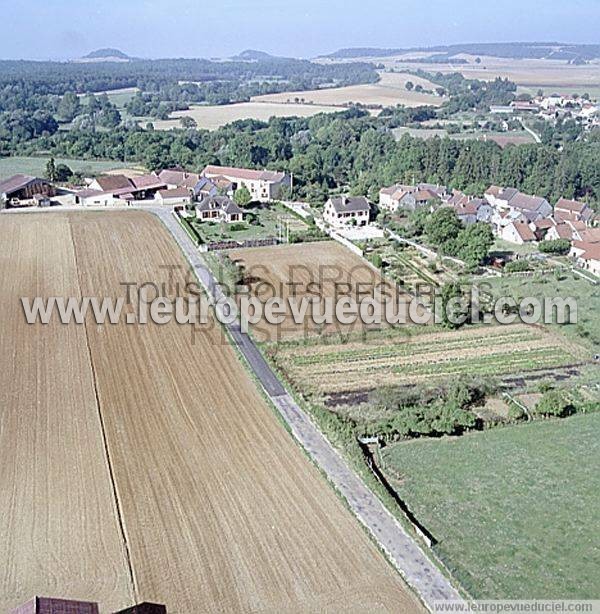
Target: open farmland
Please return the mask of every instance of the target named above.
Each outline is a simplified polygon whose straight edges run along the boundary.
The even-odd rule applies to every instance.
[[[582,358],[573,354],[574,350],[566,348],[563,341],[539,328],[522,325],[470,328],[449,332],[423,332],[415,334],[399,329],[385,332],[371,339],[342,343],[310,343],[303,346],[295,343],[283,344],[271,349],[273,357],[278,367],[296,388],[322,395],[357,392],[388,385],[406,385],[464,375],[500,376],[537,370],[558,368],[580,363]]]
[[[0,272],[3,284],[0,300],[3,316],[0,320],[0,333],[6,353],[0,376],[0,561],[0,611],[4,612],[36,594],[57,595],[75,598],[91,595],[110,611],[121,608],[133,598],[127,571],[126,556],[119,529],[94,390],[94,382],[84,328],[52,322],[47,326],[27,325],[17,297],[41,295],[80,296],[75,255],[67,219],[55,215],[22,217],[2,215],[0,219],[0,235],[4,249],[0,258]]]
[[[540,87],[547,94],[554,92],[568,94],[577,93],[582,94],[586,92],[595,97],[600,97],[600,63],[596,61],[585,65],[572,65],[563,60],[533,59],[513,59],[481,56],[481,64],[475,63],[475,56],[458,55],[468,61],[468,64],[419,63],[410,63],[405,56],[381,59],[384,65],[399,69],[424,70],[431,73],[450,73],[459,72],[467,78],[487,80],[492,80],[497,77],[508,78],[519,86],[518,91],[535,95]]]
[[[600,442],[600,414],[589,414],[559,420],[535,422],[440,440],[418,440],[390,445],[382,451],[384,467],[395,489],[418,519],[439,541],[435,549],[461,583],[477,599],[597,599],[600,592],[600,577],[597,572],[600,561]]]
[[[267,122],[272,117],[309,117],[321,113],[340,112],[338,107],[315,104],[284,104],[276,102],[251,101],[251,102],[212,106],[193,105],[187,110],[173,112],[168,120],[151,120],[156,130],[168,130],[182,127],[180,120],[184,117],[190,117],[195,120],[199,129],[215,130],[220,127],[238,120],[253,119]]]
[[[404,307],[408,297],[382,279],[378,271],[348,249],[333,241],[320,242],[262,248],[246,248],[228,252],[229,258],[243,269],[243,281],[248,285],[251,294],[264,302],[273,297],[283,298],[287,308],[284,322],[280,325],[272,324],[264,320],[253,325],[252,330],[260,341],[269,341],[299,337],[306,335],[328,334],[358,329],[360,323],[343,325],[335,320],[331,323],[318,324],[313,321],[313,316],[318,317],[327,298],[334,301],[343,296],[353,297],[357,302],[373,294],[380,287],[384,296],[400,298]],[[303,299],[314,299],[318,301],[318,306],[308,308],[306,317],[299,323],[295,323],[289,301],[293,300],[299,305]]]
[[[158,220],[145,213],[87,213],[0,216],[0,235],[5,246],[0,265],[3,280],[1,334],[8,347],[20,348],[19,354],[8,356],[0,379],[0,455],[0,516],[2,560],[11,562],[0,574],[0,610],[10,608],[37,592],[99,601],[104,612],[144,600],[166,603],[169,612],[230,611],[328,611],[351,603],[354,610],[415,611],[421,607],[272,413],[214,321],[191,336],[189,328],[172,323],[164,325],[76,325],[25,326],[18,296],[121,296],[123,281],[167,283],[168,274],[163,265],[184,265],[181,254]],[[175,283],[184,284],[183,274],[175,272]]]
[[[18,173],[44,177],[49,157],[19,156],[13,156],[9,157],[0,157],[0,178],[5,178]],[[85,175],[91,176],[117,169],[131,167],[131,163],[115,161],[90,160],[55,157],[55,164],[66,164],[73,172],[80,172]]]
[[[405,86],[408,81],[412,81],[414,85],[421,85],[428,90],[435,90],[436,85],[424,79],[403,73],[391,73],[385,72],[380,75],[380,81],[373,84],[356,85],[338,88],[326,88],[315,90],[263,95],[254,97],[253,101],[282,103],[307,102],[320,105],[328,105],[347,106],[358,103],[365,105],[381,107],[403,105],[410,107],[425,105],[440,106],[444,100],[438,96],[422,92],[408,91]]]

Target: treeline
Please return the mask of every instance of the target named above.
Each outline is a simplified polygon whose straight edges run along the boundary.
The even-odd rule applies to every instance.
[[[267,123],[251,120],[236,122],[213,132],[193,130],[156,131],[122,127],[106,132],[83,130],[60,132],[28,141],[16,150],[23,154],[45,151],[61,157],[99,158],[140,162],[150,169],[179,165],[195,171],[210,163],[285,170],[294,174],[295,196],[323,203],[331,191],[349,191],[355,194],[365,194],[377,201],[379,187],[397,182],[412,183],[423,181],[442,184],[474,194],[481,194],[491,183],[515,187],[527,193],[543,196],[554,202],[560,197],[587,199],[596,204],[600,203],[600,137],[596,132],[587,135],[585,140],[565,144],[561,151],[549,145],[510,145],[503,149],[491,141],[466,141],[435,138],[424,140],[405,135],[398,141],[382,123],[358,108],[334,114],[322,114],[309,118],[273,118]]]
[[[22,144],[38,137],[51,136],[59,130],[59,122],[69,123],[73,122],[73,127],[85,131],[94,131],[98,128],[105,129],[113,129],[121,123],[121,114],[105,93],[99,96],[89,94],[83,98],[69,91],[62,97],[50,96],[46,102],[46,108],[32,111],[17,109],[0,113],[0,154],[7,154],[15,150]]]
[[[472,110],[481,111],[488,111],[491,105],[507,105],[515,99],[517,87],[515,83],[509,80],[498,77],[492,81],[485,81],[465,78],[460,72],[445,74],[438,72],[434,74],[419,69],[410,73],[428,80],[444,89],[445,93],[451,98],[443,104],[441,115],[448,116],[460,112]]]

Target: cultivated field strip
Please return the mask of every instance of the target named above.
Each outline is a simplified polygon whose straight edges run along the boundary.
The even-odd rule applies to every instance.
[[[318,324],[312,321],[312,316],[321,314],[321,305],[315,308],[309,307],[303,322],[295,323],[292,311],[287,302],[292,297],[298,304],[304,299],[337,299],[343,296],[351,296],[357,301],[372,295],[380,287],[385,297],[393,298],[397,303],[400,296],[402,313],[407,311],[409,296],[382,279],[378,272],[358,256],[335,241],[321,242],[263,248],[245,248],[228,252],[230,259],[244,267],[252,294],[264,302],[271,297],[280,297],[286,302],[287,310],[284,322],[280,325],[272,324],[264,319],[251,327],[258,341],[275,341],[310,336],[350,332],[364,327],[359,320],[352,324],[343,325],[335,320],[330,324]]]
[[[242,612],[349,611],[417,611],[421,607],[279,422],[218,330],[214,327],[196,334],[194,344],[187,328],[176,324],[100,326],[87,322],[99,398],[134,574],[137,599],[164,602],[172,613],[216,611]],[[169,274],[159,266],[183,264],[182,255],[157,219],[143,213],[70,215],[83,295],[118,296],[120,281],[166,282]]]
[[[400,331],[390,332],[387,337],[379,336],[376,342],[325,344],[318,345],[310,343],[304,347],[296,342],[272,347],[272,355],[278,366],[294,385],[317,393],[328,394],[358,391],[384,385],[415,383],[419,381],[463,375],[482,375],[499,376],[546,368],[556,368],[579,362],[577,358],[554,336],[538,328],[518,325],[487,327],[454,332],[433,333],[407,336]]]
[[[101,435],[92,374],[83,326],[64,326],[55,321],[46,326],[26,324],[19,297],[52,296],[80,296],[69,222],[64,216],[28,216],[2,215],[0,219],[0,238],[3,248],[0,258],[0,277],[2,281],[0,331],[3,359],[0,382],[0,611],[5,612],[35,595],[55,595],[76,599],[91,597],[102,603],[103,611],[116,610],[133,599]]]

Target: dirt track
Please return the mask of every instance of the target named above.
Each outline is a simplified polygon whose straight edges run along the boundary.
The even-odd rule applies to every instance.
[[[88,320],[87,332],[101,410],[132,567],[135,598],[166,603],[170,612],[225,611],[327,611],[352,610],[413,611],[421,608],[339,500],[284,430],[216,328],[197,334],[193,345],[188,330],[177,324],[97,326]],[[21,359],[8,361],[0,380],[3,400],[0,416],[1,468],[0,529],[13,538],[0,542],[0,556],[12,563],[0,577],[0,610],[13,605],[37,592],[98,599],[106,610],[131,604],[129,575],[109,479],[83,326],[26,326],[16,297],[74,293],[80,283],[82,295],[118,296],[119,281],[167,281],[161,264],[183,264],[182,256],[158,221],[141,213],[85,214],[44,216],[1,216],[0,233],[7,248],[0,264],[2,276],[13,283],[2,295],[2,338],[29,351]],[[31,439],[45,439],[51,422],[55,427],[55,445],[39,446],[35,464],[30,458]],[[40,361],[39,337],[47,338],[48,361]],[[7,464],[5,453],[22,455],[20,464]],[[40,401],[48,406],[41,420],[36,420]],[[50,328],[58,328],[59,340],[48,338]],[[49,372],[46,380],[38,374],[44,364]],[[60,510],[61,523],[48,524],[46,518],[57,519]],[[33,261],[44,269],[32,275]],[[49,484],[55,472],[66,476]],[[30,538],[32,525],[37,535],[34,544]],[[59,280],[49,272],[59,270]]]

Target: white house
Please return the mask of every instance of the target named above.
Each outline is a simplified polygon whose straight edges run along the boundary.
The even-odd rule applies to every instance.
[[[224,178],[234,184],[236,188],[243,186],[247,188],[253,200],[263,202],[267,202],[281,197],[281,193],[284,188],[292,188],[292,179],[290,175],[282,172],[263,170],[257,170],[209,165],[202,171],[202,175],[208,179],[215,178]]]
[[[598,242],[594,243],[582,241],[574,241],[571,249],[570,254],[579,266],[597,276],[600,276],[600,243]]]
[[[508,225],[501,229],[500,236],[503,240],[520,245],[527,243],[532,243],[536,241],[536,238],[534,233],[525,221],[516,221],[508,224]]]
[[[337,227],[341,227],[353,224],[360,226],[366,226],[369,222],[370,208],[368,200],[363,196],[357,197],[337,196],[329,199],[325,205],[323,217],[325,221],[332,226]]]

